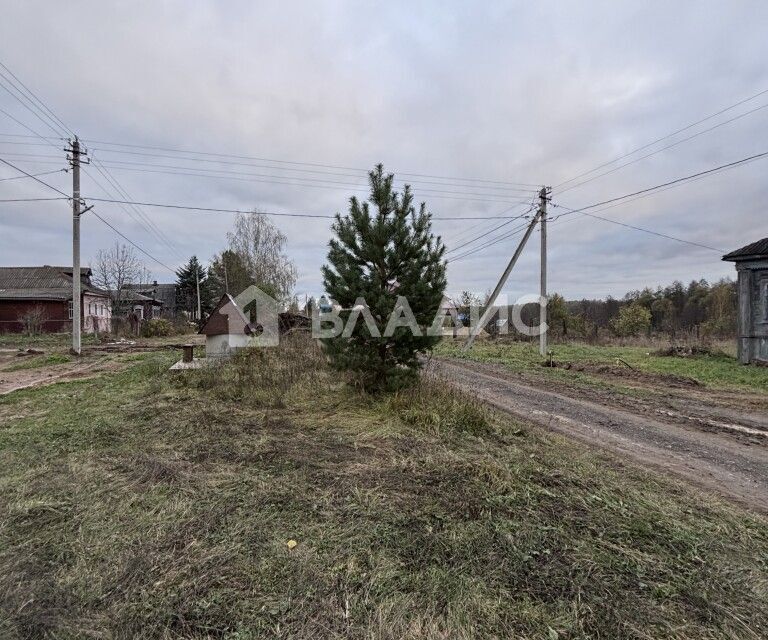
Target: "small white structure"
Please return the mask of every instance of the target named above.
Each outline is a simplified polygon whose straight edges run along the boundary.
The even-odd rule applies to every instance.
[[[199,333],[206,336],[206,358],[226,357],[238,349],[248,346],[251,342],[252,338],[260,333],[259,327],[253,326],[243,311],[229,294],[225,294],[221,299],[209,317]]]

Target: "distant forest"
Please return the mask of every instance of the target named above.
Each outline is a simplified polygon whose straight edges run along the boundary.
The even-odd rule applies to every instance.
[[[551,336],[556,337],[595,340],[605,337],[661,336],[676,339],[728,338],[735,336],[737,323],[737,297],[736,282],[726,278],[711,284],[705,280],[692,281],[687,286],[678,280],[665,287],[630,291],[621,299],[610,297],[603,300],[565,300],[559,293],[551,294],[548,307],[548,319]],[[536,323],[538,316],[538,305],[526,305],[521,316],[527,324]],[[455,303],[463,317],[469,317],[466,312],[471,294],[463,293]],[[492,334],[498,333],[498,323],[492,320],[486,328]]]

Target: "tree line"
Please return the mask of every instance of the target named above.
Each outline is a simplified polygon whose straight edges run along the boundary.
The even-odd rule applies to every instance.
[[[669,286],[628,291],[621,300],[610,296],[605,299],[566,300],[562,295],[556,293],[549,296],[548,309],[548,322],[550,334],[557,338],[594,339],[607,336],[628,337],[659,335],[674,339],[682,337],[711,338],[729,338],[735,336],[737,324],[737,294],[736,283],[727,277],[711,284],[705,279],[691,281],[688,285],[675,280]],[[453,301],[465,323],[469,322],[469,305],[483,306],[483,299],[468,292],[464,292]],[[521,314],[523,321],[530,325],[538,322],[538,305],[526,305]],[[498,313],[485,329],[492,335],[499,332]]]

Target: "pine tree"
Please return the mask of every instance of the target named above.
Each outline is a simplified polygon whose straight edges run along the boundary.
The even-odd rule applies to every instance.
[[[186,265],[176,271],[177,279],[177,310],[187,312],[192,318],[197,312],[197,278],[199,273],[200,281],[200,293],[201,311],[204,318],[213,310],[214,302],[211,287],[212,283],[208,278],[208,270],[201,265],[196,256],[192,256]]]
[[[426,335],[425,331],[432,323],[441,303],[446,285],[446,264],[443,259],[445,249],[440,238],[432,235],[431,218],[423,202],[416,212],[410,187],[406,185],[401,195],[392,189],[394,175],[385,175],[380,163],[369,175],[371,190],[369,201],[375,210],[371,212],[368,202],[360,202],[355,196],[350,199],[349,213],[343,217],[338,213],[333,228],[336,237],[329,242],[328,264],[322,268],[325,290],[345,311],[340,314],[347,321],[350,310],[359,298],[364,299],[382,337],[372,336],[362,317],[358,317],[351,335],[324,339],[333,367],[352,372],[357,382],[369,390],[393,390],[409,384],[416,378],[419,365],[418,355],[432,348],[440,337]],[[400,295],[406,298],[423,335],[415,336],[409,327],[398,327],[391,337],[383,337],[384,331]]]
[[[233,296],[237,296],[255,282],[248,272],[247,266],[238,253],[228,249],[213,258],[208,274],[211,284],[211,292],[214,299],[218,300],[225,293],[229,293]]]

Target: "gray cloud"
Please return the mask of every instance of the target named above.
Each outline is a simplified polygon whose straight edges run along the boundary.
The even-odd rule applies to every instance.
[[[765,29],[768,5],[760,2],[651,3],[448,3],[242,2],[48,3],[35,1],[6,5],[0,29],[1,58],[83,138],[308,162],[365,169],[380,161],[392,171],[554,185],[768,87]],[[733,271],[717,253],[574,215],[551,223],[550,288],[571,297],[621,295],[628,289],[702,277],[714,280]],[[767,235],[765,162],[761,161],[605,211],[600,215],[728,250]],[[217,169],[340,181],[343,185],[275,184],[130,171],[140,164],[110,169],[134,199],[215,207],[330,214],[345,210],[350,194],[363,195],[364,179],[286,171],[289,166],[264,162],[274,169],[221,165]],[[554,202],[579,207],[766,150],[768,108],[556,197]],[[64,202],[0,205],[0,263],[7,264],[66,263],[70,258],[70,217]],[[205,259],[222,248],[232,215],[144,208],[177,248],[175,254],[114,204],[99,204],[96,210],[164,262],[174,267],[192,252]],[[329,233],[327,220],[274,218],[289,238],[288,250],[299,266],[299,291],[316,291]],[[512,238],[449,266],[450,290],[491,288],[517,238]],[[413,178],[416,193],[436,216],[499,215],[509,204],[440,198],[426,190],[441,188]],[[29,170],[41,171],[63,165],[59,159],[8,156],[15,153],[63,154],[48,148],[0,144],[1,154]],[[536,290],[537,234],[509,284],[509,293]],[[83,223],[84,259],[115,239],[111,231],[90,216]],[[91,142],[96,157],[108,162],[148,162],[195,167],[215,165],[110,153],[106,145]],[[491,225],[439,219],[434,227],[448,241],[470,238]],[[50,192],[29,180],[0,182],[0,198],[48,196]],[[51,132],[3,92],[0,107],[47,136]],[[105,182],[92,168],[83,180],[85,195],[102,196],[91,175]],[[449,190],[501,194],[506,192],[460,186],[460,181],[439,181]],[[0,113],[0,133],[28,133]],[[43,178],[68,191],[68,175]],[[149,265],[160,280],[172,277],[160,265]],[[732,116],[768,101],[766,97],[728,114]],[[3,167],[0,178],[14,174]]]

